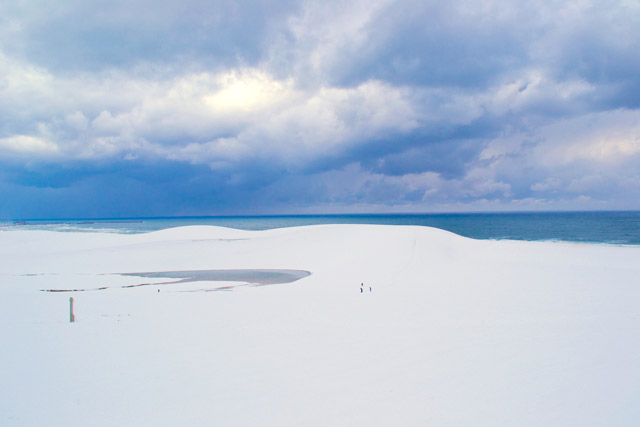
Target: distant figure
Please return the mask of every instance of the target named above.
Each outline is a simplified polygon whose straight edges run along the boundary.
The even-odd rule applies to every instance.
[[[360,289],[362,295],[363,292],[363,283],[361,283],[361,288]]]
[[[372,287],[370,285],[369,289],[371,293],[372,291]]]
[[[160,289],[158,289],[157,291],[159,294],[160,290]]]
[[[363,291],[363,288],[362,287],[360,289],[362,295]]]

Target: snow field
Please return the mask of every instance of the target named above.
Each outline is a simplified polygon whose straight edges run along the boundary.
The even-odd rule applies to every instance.
[[[457,426],[632,426],[640,419],[640,374],[638,329],[640,325],[640,248],[556,243],[476,241],[428,227],[329,225],[252,232],[212,227],[184,227],[140,235],[14,231],[0,233],[0,338],[0,426],[173,426],[177,425],[266,426],[444,425]],[[123,288],[119,286],[155,281],[113,274],[130,272],[247,268],[311,270],[312,275],[291,284],[236,288],[230,292],[182,292],[217,287],[221,283],[196,283]],[[103,286],[107,290],[51,294],[40,289],[94,288]],[[69,324],[68,297],[75,298],[77,323]]]

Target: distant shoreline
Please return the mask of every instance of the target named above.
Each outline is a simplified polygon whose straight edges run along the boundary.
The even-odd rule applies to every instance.
[[[487,240],[561,241],[565,242],[620,245],[640,245],[640,211],[571,211],[567,212],[501,212],[489,213],[369,214],[291,215],[182,217],[127,218],[22,220],[5,222],[0,225],[0,230],[17,229],[29,229],[59,231],[103,232],[136,234],[189,225],[210,225],[245,230],[263,230],[321,224],[369,224],[392,225],[413,225],[433,227],[449,231],[470,238]]]

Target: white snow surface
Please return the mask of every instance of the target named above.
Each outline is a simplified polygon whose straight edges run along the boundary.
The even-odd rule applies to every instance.
[[[249,232],[215,227],[184,227],[137,235],[27,231],[0,231],[0,426],[634,426],[640,424],[640,247],[531,242],[471,240],[434,228],[412,226],[324,225]],[[193,270],[201,269],[294,269],[311,271],[311,275],[293,283],[258,287],[241,286],[227,292],[192,292],[221,286],[220,281],[124,288],[120,286],[163,279],[141,279],[112,273]],[[40,289],[86,289],[106,286],[102,291],[50,293]],[[69,296],[75,299],[76,323],[69,323]]]

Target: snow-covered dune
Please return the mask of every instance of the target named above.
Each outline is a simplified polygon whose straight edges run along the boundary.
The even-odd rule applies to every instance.
[[[137,235],[27,231],[0,231],[0,426],[424,426],[633,426],[640,420],[640,247],[470,240],[435,228],[405,226],[327,225],[256,231],[245,231],[213,227],[185,227]],[[262,286],[240,286],[236,283],[204,282],[161,284],[172,280],[117,274],[126,273],[221,269],[307,270],[311,275],[291,283]],[[74,297],[75,324],[69,322],[69,297]],[[46,292],[42,290],[88,289],[82,292]],[[207,292],[231,284],[231,290]]]

